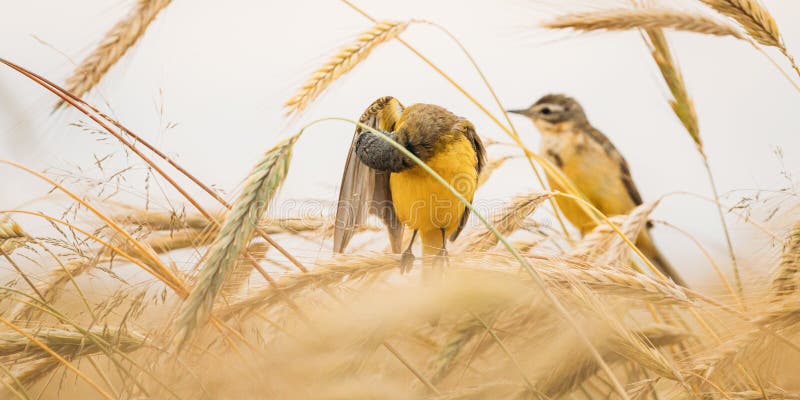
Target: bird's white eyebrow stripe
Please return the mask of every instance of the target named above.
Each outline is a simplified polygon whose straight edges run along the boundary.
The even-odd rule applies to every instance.
[[[534,111],[539,111],[544,108],[548,108],[552,111],[557,112],[562,112],[564,111],[564,107],[560,105],[556,104],[548,103],[544,103],[546,104],[541,104],[534,107]]]

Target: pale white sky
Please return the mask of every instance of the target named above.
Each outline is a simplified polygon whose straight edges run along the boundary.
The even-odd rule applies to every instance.
[[[337,0],[245,1],[175,0],[154,22],[144,37],[110,72],[88,100],[111,111],[115,117],[171,155],[206,182],[231,194],[260,155],[282,136],[317,118],[336,116],[355,119],[374,98],[391,94],[407,104],[422,102],[437,103],[473,121],[482,136],[504,140],[503,132],[453,88],[401,45],[389,42],[333,87],[298,120],[286,121],[281,106],[308,74],[340,46],[371,24]],[[525,107],[546,92],[563,92],[580,99],[594,125],[608,134],[629,161],[636,182],[645,200],[676,191],[710,194],[704,170],[691,141],[669,108],[658,72],[637,33],[589,34],[553,33],[537,28],[539,21],[589,2],[514,0],[482,1],[364,0],[357,3],[379,19],[425,19],[441,23],[459,37],[476,58],[507,108]],[[743,41],[672,32],[668,35],[698,110],[702,134],[721,190],[732,204],[753,189],[777,190],[790,184],[780,173],[800,171],[799,95],[764,57]],[[118,144],[69,124],[84,120],[73,110],[50,114],[55,98],[7,68],[0,68],[0,157],[41,169],[64,170],[95,178],[107,176],[126,164],[142,165],[132,157],[126,160]],[[0,20],[0,55],[60,82],[80,59],[130,7],[134,1],[6,1]],[[344,122],[325,122],[310,129],[296,147],[296,157],[280,200],[303,199],[334,200],[353,128]],[[450,40],[431,26],[412,26],[402,36],[432,58],[493,111],[497,109],[469,63]],[[723,242],[715,210],[704,201],[673,195],[655,210],[655,218],[666,219],[698,236],[724,262]],[[525,161],[513,159],[479,192],[478,199],[492,204],[538,187]],[[706,274],[709,269],[691,243],[667,228],[657,228],[656,237],[661,246],[688,276]],[[46,192],[47,187],[7,167],[0,167],[4,190],[0,194],[0,208],[9,209]],[[800,2],[771,0],[764,2],[777,19],[791,53],[800,54]],[[765,241],[755,240],[751,229],[732,220],[734,239],[744,256],[757,261],[769,250]],[[514,125],[534,149],[539,135],[528,121],[513,118]],[[129,199],[145,194],[135,172],[124,185],[134,187]],[[93,167],[94,158],[117,152],[102,172]],[[772,223],[777,229],[792,221],[784,209],[781,220]],[[490,157],[509,153],[509,148],[492,147]],[[166,205],[154,184],[154,203]],[[783,68],[789,68],[776,52],[768,51]],[[675,7],[691,6],[692,0],[675,1]],[[178,194],[166,189],[170,199],[179,200]],[[774,154],[777,147],[783,150],[783,161]]]

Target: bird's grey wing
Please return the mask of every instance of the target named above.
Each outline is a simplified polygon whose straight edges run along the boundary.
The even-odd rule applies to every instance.
[[[609,139],[600,131],[590,126],[585,129],[585,130],[593,140],[600,144],[604,150],[612,159],[616,161],[620,169],[620,175],[623,183],[629,196],[636,206],[643,204],[641,196],[632,178],[628,164],[624,158]]]
[[[473,125],[468,120],[460,120],[456,125],[454,129],[461,131],[467,138],[470,142],[475,152],[477,158],[476,165],[477,176],[479,177],[486,163],[486,152],[483,144]],[[467,208],[466,207],[460,218],[457,229],[451,234],[450,239],[453,242],[464,228],[472,211]],[[477,179],[474,186],[477,190]]]
[[[402,244],[403,228],[394,211],[389,182],[390,172],[374,170],[363,163],[355,152],[357,139],[364,129],[356,127],[344,169],[335,219],[334,232],[334,252],[339,253],[343,252],[359,226],[363,225],[369,214],[378,215],[387,227],[393,252],[399,253]],[[403,110],[402,103],[387,95],[376,100],[366,109],[358,121],[365,125],[386,132],[392,132]]]

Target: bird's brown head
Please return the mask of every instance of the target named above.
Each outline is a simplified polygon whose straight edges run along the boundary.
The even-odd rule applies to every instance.
[[[397,123],[395,132],[399,142],[414,152],[421,159],[426,160],[442,147],[456,138],[452,130],[453,126],[461,119],[451,112],[440,106],[420,103],[406,107]]]
[[[548,94],[541,98],[529,107],[525,109],[513,110],[506,110],[509,112],[519,114],[527,117],[533,120],[538,126],[543,125],[553,126],[562,125],[565,123],[582,123],[586,121],[586,117],[583,109],[579,103],[574,99],[565,95],[559,94]]]

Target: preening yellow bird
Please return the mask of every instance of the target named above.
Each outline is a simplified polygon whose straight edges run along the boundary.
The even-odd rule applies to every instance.
[[[563,172],[597,209],[607,216],[627,214],[637,206],[642,204],[642,199],[633,181],[627,162],[607,137],[590,124],[581,105],[571,97],[558,94],[550,94],[543,97],[526,109],[507,111],[525,116],[531,119],[541,134],[540,152]],[[685,286],[685,282],[677,272],[661,254],[653,242],[648,231],[643,231],[636,242],[637,246],[649,260],[676,283]],[[556,199],[559,207],[568,220],[584,234],[593,229],[597,223],[574,200],[560,197]],[[548,180],[553,190],[566,191],[549,174]]]
[[[334,239],[334,252],[343,252],[359,225],[363,224],[369,214],[380,216],[387,227],[393,252],[401,252],[404,226],[413,230],[411,241],[403,253],[401,269],[404,273],[412,266],[414,258],[411,248],[418,233],[421,238],[424,255],[446,256],[446,239],[455,240],[466,224],[470,213],[464,204],[447,188],[385,140],[365,129],[357,126],[344,170],[335,220]],[[472,123],[437,105],[415,104],[406,108],[394,97],[377,98],[365,111],[359,121],[363,124],[379,131],[400,144],[434,170],[462,196],[471,202],[477,187],[478,177],[485,163],[485,149]]]

